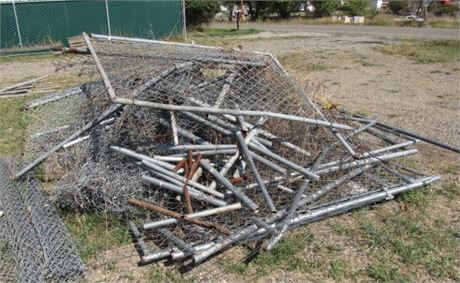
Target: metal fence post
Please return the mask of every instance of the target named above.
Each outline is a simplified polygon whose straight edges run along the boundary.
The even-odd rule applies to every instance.
[[[107,25],[108,29],[108,34],[109,36],[113,35],[111,33],[111,27],[110,18],[109,11],[108,0],[105,0],[106,12]]]
[[[2,19],[1,14],[2,16],[2,5],[0,2],[0,57],[2,54]]]
[[[185,1],[187,0],[182,0],[182,13],[183,25],[182,29],[184,30],[182,30],[183,36],[183,40],[185,41],[187,40],[186,25],[186,14]]]
[[[13,0],[12,2],[14,15],[15,19],[16,26],[18,34],[19,42],[19,44],[21,48],[23,47],[21,35],[20,30],[18,19],[15,3],[15,1]]]

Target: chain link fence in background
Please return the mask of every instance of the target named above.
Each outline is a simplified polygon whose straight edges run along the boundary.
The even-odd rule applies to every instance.
[[[3,49],[40,45],[47,45],[57,42],[66,43],[68,37],[79,35],[83,32],[99,33],[117,35],[129,35],[138,37],[156,39],[172,37],[181,35],[185,31],[183,0],[91,0],[76,1],[56,0],[32,0],[6,1],[0,0],[0,55]]]

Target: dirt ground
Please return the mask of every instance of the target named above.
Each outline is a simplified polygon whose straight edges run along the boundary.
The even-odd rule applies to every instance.
[[[129,248],[124,247],[118,252],[106,252],[88,265],[90,282],[133,282],[178,281],[208,278],[229,282],[255,281],[259,282],[276,281],[290,282],[313,281],[329,282],[334,281],[441,281],[445,282],[460,280],[460,232],[459,155],[424,144],[418,144],[420,154],[407,160],[410,164],[428,173],[442,175],[442,180],[426,190],[420,202],[400,200],[378,205],[374,208],[361,210],[310,225],[291,234],[290,239],[308,239],[307,243],[296,250],[286,259],[263,262],[265,255],[260,260],[245,267],[228,263],[229,256],[220,257],[183,277],[176,275],[165,275],[159,265],[136,267],[136,258]],[[297,35],[258,38],[250,36],[232,42],[242,46],[244,50],[254,50],[274,53],[288,70],[319,101],[329,101],[349,111],[375,115],[382,121],[460,147],[460,73],[459,62],[427,64],[418,64],[406,58],[386,55],[379,51],[379,47],[393,40],[381,37],[313,33]],[[391,242],[391,234],[401,238],[410,249],[416,250],[416,245],[409,232],[397,230],[410,222],[418,224],[421,234],[439,230],[439,238],[452,234],[453,244],[449,246],[433,244],[433,249],[417,257],[428,258],[422,262],[412,258],[407,259],[399,250],[383,243],[376,243],[369,229],[380,229],[380,234],[390,234],[386,241]],[[55,66],[52,57],[33,60],[0,62],[0,87],[32,77],[53,73]],[[241,251],[235,250],[229,257],[237,257]],[[438,257],[447,261],[438,266]],[[292,258],[299,260],[293,263]]]

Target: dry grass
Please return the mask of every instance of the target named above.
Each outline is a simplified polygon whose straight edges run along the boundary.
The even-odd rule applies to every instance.
[[[421,25],[413,21],[406,21],[388,14],[381,13],[365,17],[364,25],[375,26],[403,26],[418,27]],[[331,17],[314,18],[302,17],[286,19],[271,19],[264,21],[257,21],[264,23],[289,24],[321,25],[353,25],[351,24],[345,24],[343,21],[339,22],[334,22]],[[460,21],[452,17],[429,17],[428,20],[427,25],[434,28],[456,28],[460,27]]]
[[[405,41],[398,43],[389,44],[379,49],[383,52],[390,55],[407,57],[418,63],[428,63],[451,62],[459,61],[460,55],[460,41],[456,40],[432,40],[430,41]]]

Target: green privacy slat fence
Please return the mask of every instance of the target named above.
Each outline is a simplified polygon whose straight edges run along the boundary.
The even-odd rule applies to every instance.
[[[66,43],[66,38],[83,32],[108,34],[108,27],[106,2],[102,0],[81,0],[79,1],[52,1],[28,2],[20,1],[15,3],[18,24],[23,46],[27,46],[45,44],[56,41]],[[108,9],[110,22],[111,34],[156,39],[180,35],[183,30],[182,0],[168,0],[164,1],[152,0],[108,0]],[[20,45],[18,30],[15,20],[13,2],[0,2],[0,49],[19,47]]]

